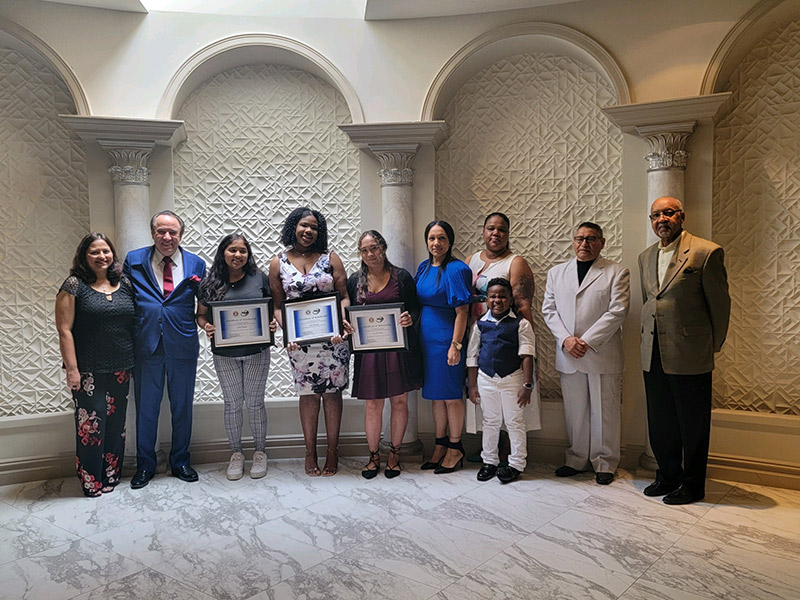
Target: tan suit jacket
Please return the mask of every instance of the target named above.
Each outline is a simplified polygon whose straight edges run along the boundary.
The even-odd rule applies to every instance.
[[[639,257],[639,265],[643,303],[641,315],[641,357],[643,370],[650,371],[654,332],[657,326],[659,348],[664,372],[668,374],[693,375],[712,371],[714,367],[714,353],[720,350],[726,338],[730,312],[730,303],[723,249],[715,243],[692,235],[684,230],[661,286],[657,280],[658,243],[650,246]]]

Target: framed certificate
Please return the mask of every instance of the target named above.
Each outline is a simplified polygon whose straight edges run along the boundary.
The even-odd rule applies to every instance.
[[[274,336],[268,327],[273,315],[273,303],[270,297],[265,298],[211,302],[210,305],[216,330],[212,339],[212,347],[231,347],[255,345],[274,345]]]
[[[354,330],[353,334],[350,340],[352,352],[371,352],[409,350],[408,332],[399,323],[400,317],[404,310],[404,303],[388,303],[386,304],[362,305],[347,307],[348,319]]]
[[[317,296],[313,298],[286,300],[281,307],[284,327],[284,347],[290,343],[296,343],[300,345],[309,345],[314,343],[330,341],[331,337],[342,335],[341,312],[341,302],[339,292],[334,293]]]

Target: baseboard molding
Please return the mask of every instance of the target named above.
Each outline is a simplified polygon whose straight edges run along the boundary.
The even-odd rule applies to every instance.
[[[6,485],[34,481],[67,477],[75,475],[75,453],[61,453],[57,455],[0,460],[0,485]],[[190,445],[193,465],[228,461],[231,453],[227,440],[214,440]],[[296,436],[276,436],[267,438],[267,453],[270,458],[304,458],[305,448],[302,435]],[[368,456],[367,444],[365,435],[341,434],[339,441],[339,457],[357,456]],[[318,451],[321,458],[325,456],[326,439],[321,435],[318,440]],[[254,448],[252,438],[243,440],[244,449],[248,455]],[[123,477],[131,477],[134,470],[126,460]],[[170,446],[166,443],[161,445],[160,457],[167,457]],[[159,462],[158,471],[166,469],[165,461]]]
[[[720,454],[709,454],[708,477],[738,482],[777,487],[796,490],[800,490],[800,465],[781,462],[767,461]]]

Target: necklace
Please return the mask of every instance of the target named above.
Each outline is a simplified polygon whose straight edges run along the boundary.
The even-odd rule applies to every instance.
[[[106,283],[104,283],[100,286],[101,288],[99,291],[105,295],[106,300],[110,302],[113,301],[113,296]]]

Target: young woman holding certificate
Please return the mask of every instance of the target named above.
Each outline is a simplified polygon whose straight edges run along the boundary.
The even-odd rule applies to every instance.
[[[361,261],[360,269],[348,278],[347,287],[351,305],[376,305],[401,302],[405,305],[399,319],[400,326],[405,327],[409,337],[409,350],[359,353],[355,354],[353,396],[365,400],[365,428],[370,454],[369,461],[362,472],[364,478],[372,480],[380,471],[380,454],[379,445],[382,426],[382,415],[385,399],[389,397],[391,405],[391,440],[389,444],[390,452],[384,474],[388,479],[400,475],[400,448],[408,420],[408,392],[418,389],[422,386],[422,375],[416,331],[411,326],[419,320],[419,307],[414,280],[407,270],[393,266],[386,256],[387,244],[380,232],[369,230],[361,235],[358,245]]]
[[[251,478],[261,478],[267,474],[266,439],[267,417],[264,399],[270,363],[270,349],[267,343],[228,347],[217,345],[212,346],[214,365],[223,394],[225,427],[232,453],[227,470],[227,479],[238,480],[243,476],[245,459],[242,444],[243,406],[247,411],[248,419],[255,446],[250,473]],[[198,325],[211,339],[216,333],[210,302],[257,299],[269,296],[269,278],[257,266],[248,241],[242,233],[232,233],[224,237],[218,245],[213,264],[200,286],[196,319]],[[277,328],[277,323],[273,318],[269,329],[274,332]]]
[[[299,396],[299,410],[305,445],[305,471],[308,476],[332,476],[338,471],[338,443],[342,411],[342,390],[348,385],[349,365],[349,349],[342,336],[336,334],[327,342],[304,345],[289,342],[287,349],[294,378],[295,389]],[[287,249],[272,259],[270,266],[272,293],[275,303],[275,315],[287,335],[287,324],[282,322],[281,306],[286,300],[310,298],[323,293],[339,292],[343,308],[349,305],[346,286],[347,277],[341,260],[335,253],[329,251],[326,219],[320,212],[306,207],[293,210],[282,225],[281,241]],[[317,426],[321,399],[324,407],[327,442],[326,463],[320,472],[317,457]]]

